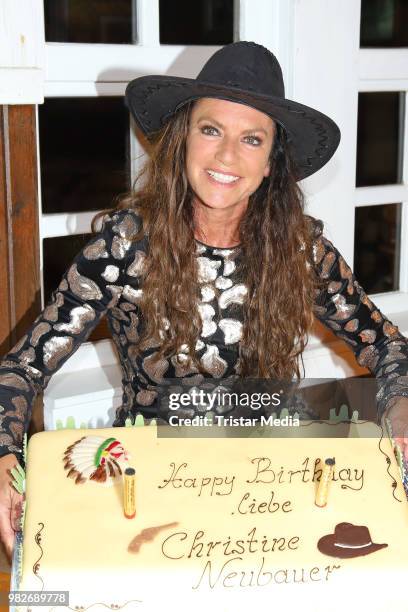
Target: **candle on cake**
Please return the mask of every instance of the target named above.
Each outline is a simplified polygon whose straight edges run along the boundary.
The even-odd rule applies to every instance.
[[[327,458],[325,461],[320,480],[318,487],[316,492],[315,503],[318,507],[323,507],[327,505],[329,486],[330,481],[332,480],[335,463],[335,458]]]
[[[124,495],[123,499],[124,505],[124,513],[125,517],[130,519],[135,517],[136,513],[135,498],[135,469],[130,467],[125,469],[124,476]]]

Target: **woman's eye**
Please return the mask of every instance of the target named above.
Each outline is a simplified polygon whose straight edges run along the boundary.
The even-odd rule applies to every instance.
[[[209,126],[204,126],[201,128],[201,132],[208,135],[214,135],[214,133],[218,133],[218,131],[215,127],[208,125]]]
[[[246,141],[250,143],[249,144],[253,145],[258,146],[261,144],[262,144],[262,140],[258,137],[250,135],[246,137]]]
[[[201,128],[201,132],[206,135],[215,136],[213,135],[218,135],[219,133],[218,129],[213,126],[209,125],[206,125]],[[244,140],[249,144],[253,146],[258,146],[262,144],[262,140],[258,137],[254,135],[247,135]]]

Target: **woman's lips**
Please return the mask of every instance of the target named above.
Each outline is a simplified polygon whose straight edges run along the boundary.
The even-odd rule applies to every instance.
[[[228,182],[224,182],[217,180],[214,176],[210,175],[208,171],[204,171],[207,177],[211,183],[220,187],[231,188],[237,184],[241,178],[242,177],[239,177],[235,180]],[[233,175],[225,175],[228,176],[235,176]]]

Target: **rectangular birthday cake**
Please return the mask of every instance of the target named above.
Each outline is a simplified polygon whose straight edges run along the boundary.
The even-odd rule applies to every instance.
[[[340,425],[313,423],[307,427],[307,437],[214,437],[210,438],[168,437],[154,426],[89,430],[66,430],[36,434],[30,440],[27,457],[26,502],[19,586],[22,592],[69,592],[69,602],[57,608],[55,601],[40,609],[155,611],[160,609],[222,612],[275,609],[315,612],[408,610],[405,581],[408,569],[408,505],[390,442],[380,427],[370,423],[353,424],[350,437],[341,437]],[[135,469],[135,518],[124,517],[124,472],[129,466]],[[314,504],[326,458],[335,458],[334,470],[328,487],[325,507]]]

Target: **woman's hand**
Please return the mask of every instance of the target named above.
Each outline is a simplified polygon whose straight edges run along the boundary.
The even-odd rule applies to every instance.
[[[23,496],[18,493],[11,484],[12,478],[9,471],[18,464],[18,459],[12,454],[0,457],[0,536],[5,548],[7,556],[11,562],[11,559],[14,546],[15,532],[20,531],[20,519],[22,507]]]
[[[404,397],[399,397],[397,398],[393,398],[391,407],[387,409],[386,414],[390,421],[391,421],[392,433],[394,439],[401,449],[404,455],[405,460],[408,464],[408,398]]]

